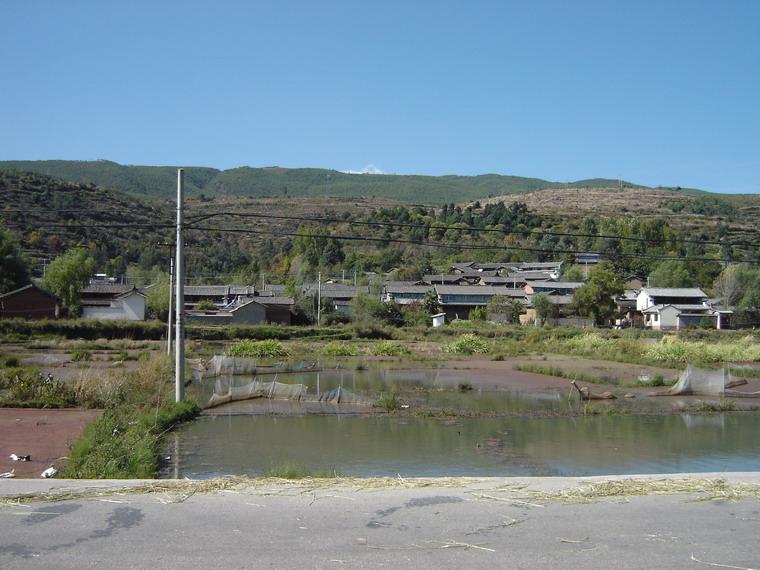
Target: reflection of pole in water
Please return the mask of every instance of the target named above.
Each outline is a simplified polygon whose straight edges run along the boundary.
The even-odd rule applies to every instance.
[[[318,371],[316,372],[317,380],[317,394],[318,396],[321,395],[320,386],[320,372]]]

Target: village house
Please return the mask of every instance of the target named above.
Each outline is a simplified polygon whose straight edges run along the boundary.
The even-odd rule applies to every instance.
[[[79,291],[80,295],[81,317],[87,319],[112,320],[146,320],[146,296],[133,285],[104,282],[93,282]]]
[[[524,288],[526,295],[531,296],[535,294],[544,293],[551,295],[568,295],[572,297],[575,290],[583,286],[583,282],[567,282],[545,281],[534,281],[526,284]]]
[[[17,318],[30,320],[51,319],[58,319],[62,313],[60,300],[56,296],[33,284],[29,284],[0,296],[0,319],[10,319]]]
[[[348,285],[337,283],[323,283],[320,288],[317,283],[303,286],[303,292],[304,296],[315,296],[320,295],[322,307],[331,309],[336,312],[346,315],[350,315],[352,311],[351,304],[354,298],[361,294],[370,294],[369,286],[360,286]]]
[[[187,311],[187,318],[188,322],[216,325],[255,325],[267,322],[267,307],[252,299],[245,298],[231,304],[224,308],[205,311],[200,311],[193,309]]]
[[[288,325],[292,324],[292,310],[295,303],[294,299],[284,295],[285,286],[266,284],[262,290],[257,290],[251,285],[186,285],[184,289],[185,309],[193,312],[201,301],[208,301],[214,304],[219,314],[218,318],[199,319],[205,322],[233,322],[237,324],[245,320],[247,324],[267,323]],[[266,310],[264,317],[260,319],[258,313],[258,309],[251,307],[236,313],[231,312],[237,310],[253,299]],[[209,315],[207,310],[203,315]]]
[[[400,305],[407,305],[422,302],[428,291],[434,290],[433,286],[419,282],[399,282],[384,282],[382,298],[383,302],[394,302]]]
[[[732,310],[716,310],[709,304],[707,295],[700,288],[656,288],[644,287],[637,296],[637,309],[643,316],[644,326],[657,330],[676,330],[690,327],[705,326],[721,329],[729,327]]]
[[[472,284],[473,280],[482,278],[480,273],[470,276],[463,274],[446,274],[424,275],[422,281],[428,284],[455,285],[465,285]]]
[[[471,311],[476,307],[486,307],[495,296],[504,296],[523,301],[525,297],[524,291],[520,289],[512,289],[505,287],[498,287],[482,285],[461,286],[455,285],[434,285],[435,290],[438,297],[438,302],[442,310],[446,315],[447,320],[458,319],[468,319]]]

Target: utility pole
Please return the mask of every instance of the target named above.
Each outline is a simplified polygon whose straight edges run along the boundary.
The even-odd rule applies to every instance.
[[[176,328],[175,339],[175,401],[180,403],[184,398],[184,301],[184,288],[183,283],[184,275],[183,252],[183,204],[184,182],[184,169],[178,169],[177,176],[176,245],[176,259],[175,266],[176,278],[175,321]]]
[[[174,259],[173,252],[170,248],[170,265],[169,302],[167,340],[167,354],[171,355],[172,343],[172,320],[173,306],[174,284]]]
[[[321,272],[318,272],[318,296],[317,301],[318,299],[317,312],[317,327],[321,326],[320,325],[321,309]]]

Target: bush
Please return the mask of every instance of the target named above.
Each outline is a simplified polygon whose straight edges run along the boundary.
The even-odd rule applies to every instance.
[[[396,393],[392,391],[392,393],[382,396],[376,403],[375,401],[374,407],[383,409],[387,411],[396,411],[400,409],[402,405],[401,401]]]
[[[83,349],[77,349],[71,352],[71,360],[76,362],[81,361],[91,361],[92,355],[90,351]]]
[[[58,380],[43,377],[37,370],[24,368],[12,368],[4,371],[0,376],[0,387],[7,390],[7,394],[0,398],[0,405],[7,406],[30,407],[40,408],[45,407],[70,407],[76,405],[76,394],[73,388]]]
[[[462,354],[466,354],[470,355],[475,354],[485,354],[489,352],[490,348],[487,343],[473,334],[468,333],[463,335],[462,335],[455,341],[444,346],[444,351],[449,353]]]
[[[217,310],[216,305],[211,300],[207,299],[203,299],[195,305],[194,310],[199,311],[213,311]]]
[[[410,354],[410,351],[403,345],[385,341],[382,341],[371,347],[370,351],[372,355],[379,356],[398,356]]]
[[[478,306],[471,310],[469,315],[469,319],[475,321],[484,321],[486,318],[486,311],[485,307]]]
[[[88,425],[80,438],[72,447],[69,460],[62,472],[63,477],[78,478],[154,478],[159,465],[158,458],[159,445],[161,436],[177,424],[191,419],[197,416],[201,409],[194,402],[184,401],[134,415],[133,410],[122,408],[108,410],[98,419]]]
[[[355,338],[376,339],[391,339],[393,336],[387,328],[377,324],[354,324],[353,327]]]
[[[0,367],[5,368],[14,368],[19,367],[20,362],[18,358],[15,356],[0,354]]]
[[[237,357],[260,358],[280,358],[289,356],[289,351],[277,340],[267,340],[257,341],[243,340],[228,347],[224,353],[228,356]]]
[[[357,356],[359,352],[356,346],[345,342],[328,342],[320,351],[322,355],[329,356]]]

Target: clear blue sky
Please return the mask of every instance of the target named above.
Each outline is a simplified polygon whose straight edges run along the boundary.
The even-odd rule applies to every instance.
[[[452,174],[498,173],[540,177],[561,181],[592,177],[620,177],[645,184],[690,186],[723,192],[760,192],[760,0],[736,0],[412,2],[408,1],[142,2],[0,0],[0,159],[108,159],[130,164],[321,167],[357,171],[371,164],[387,173]]]

